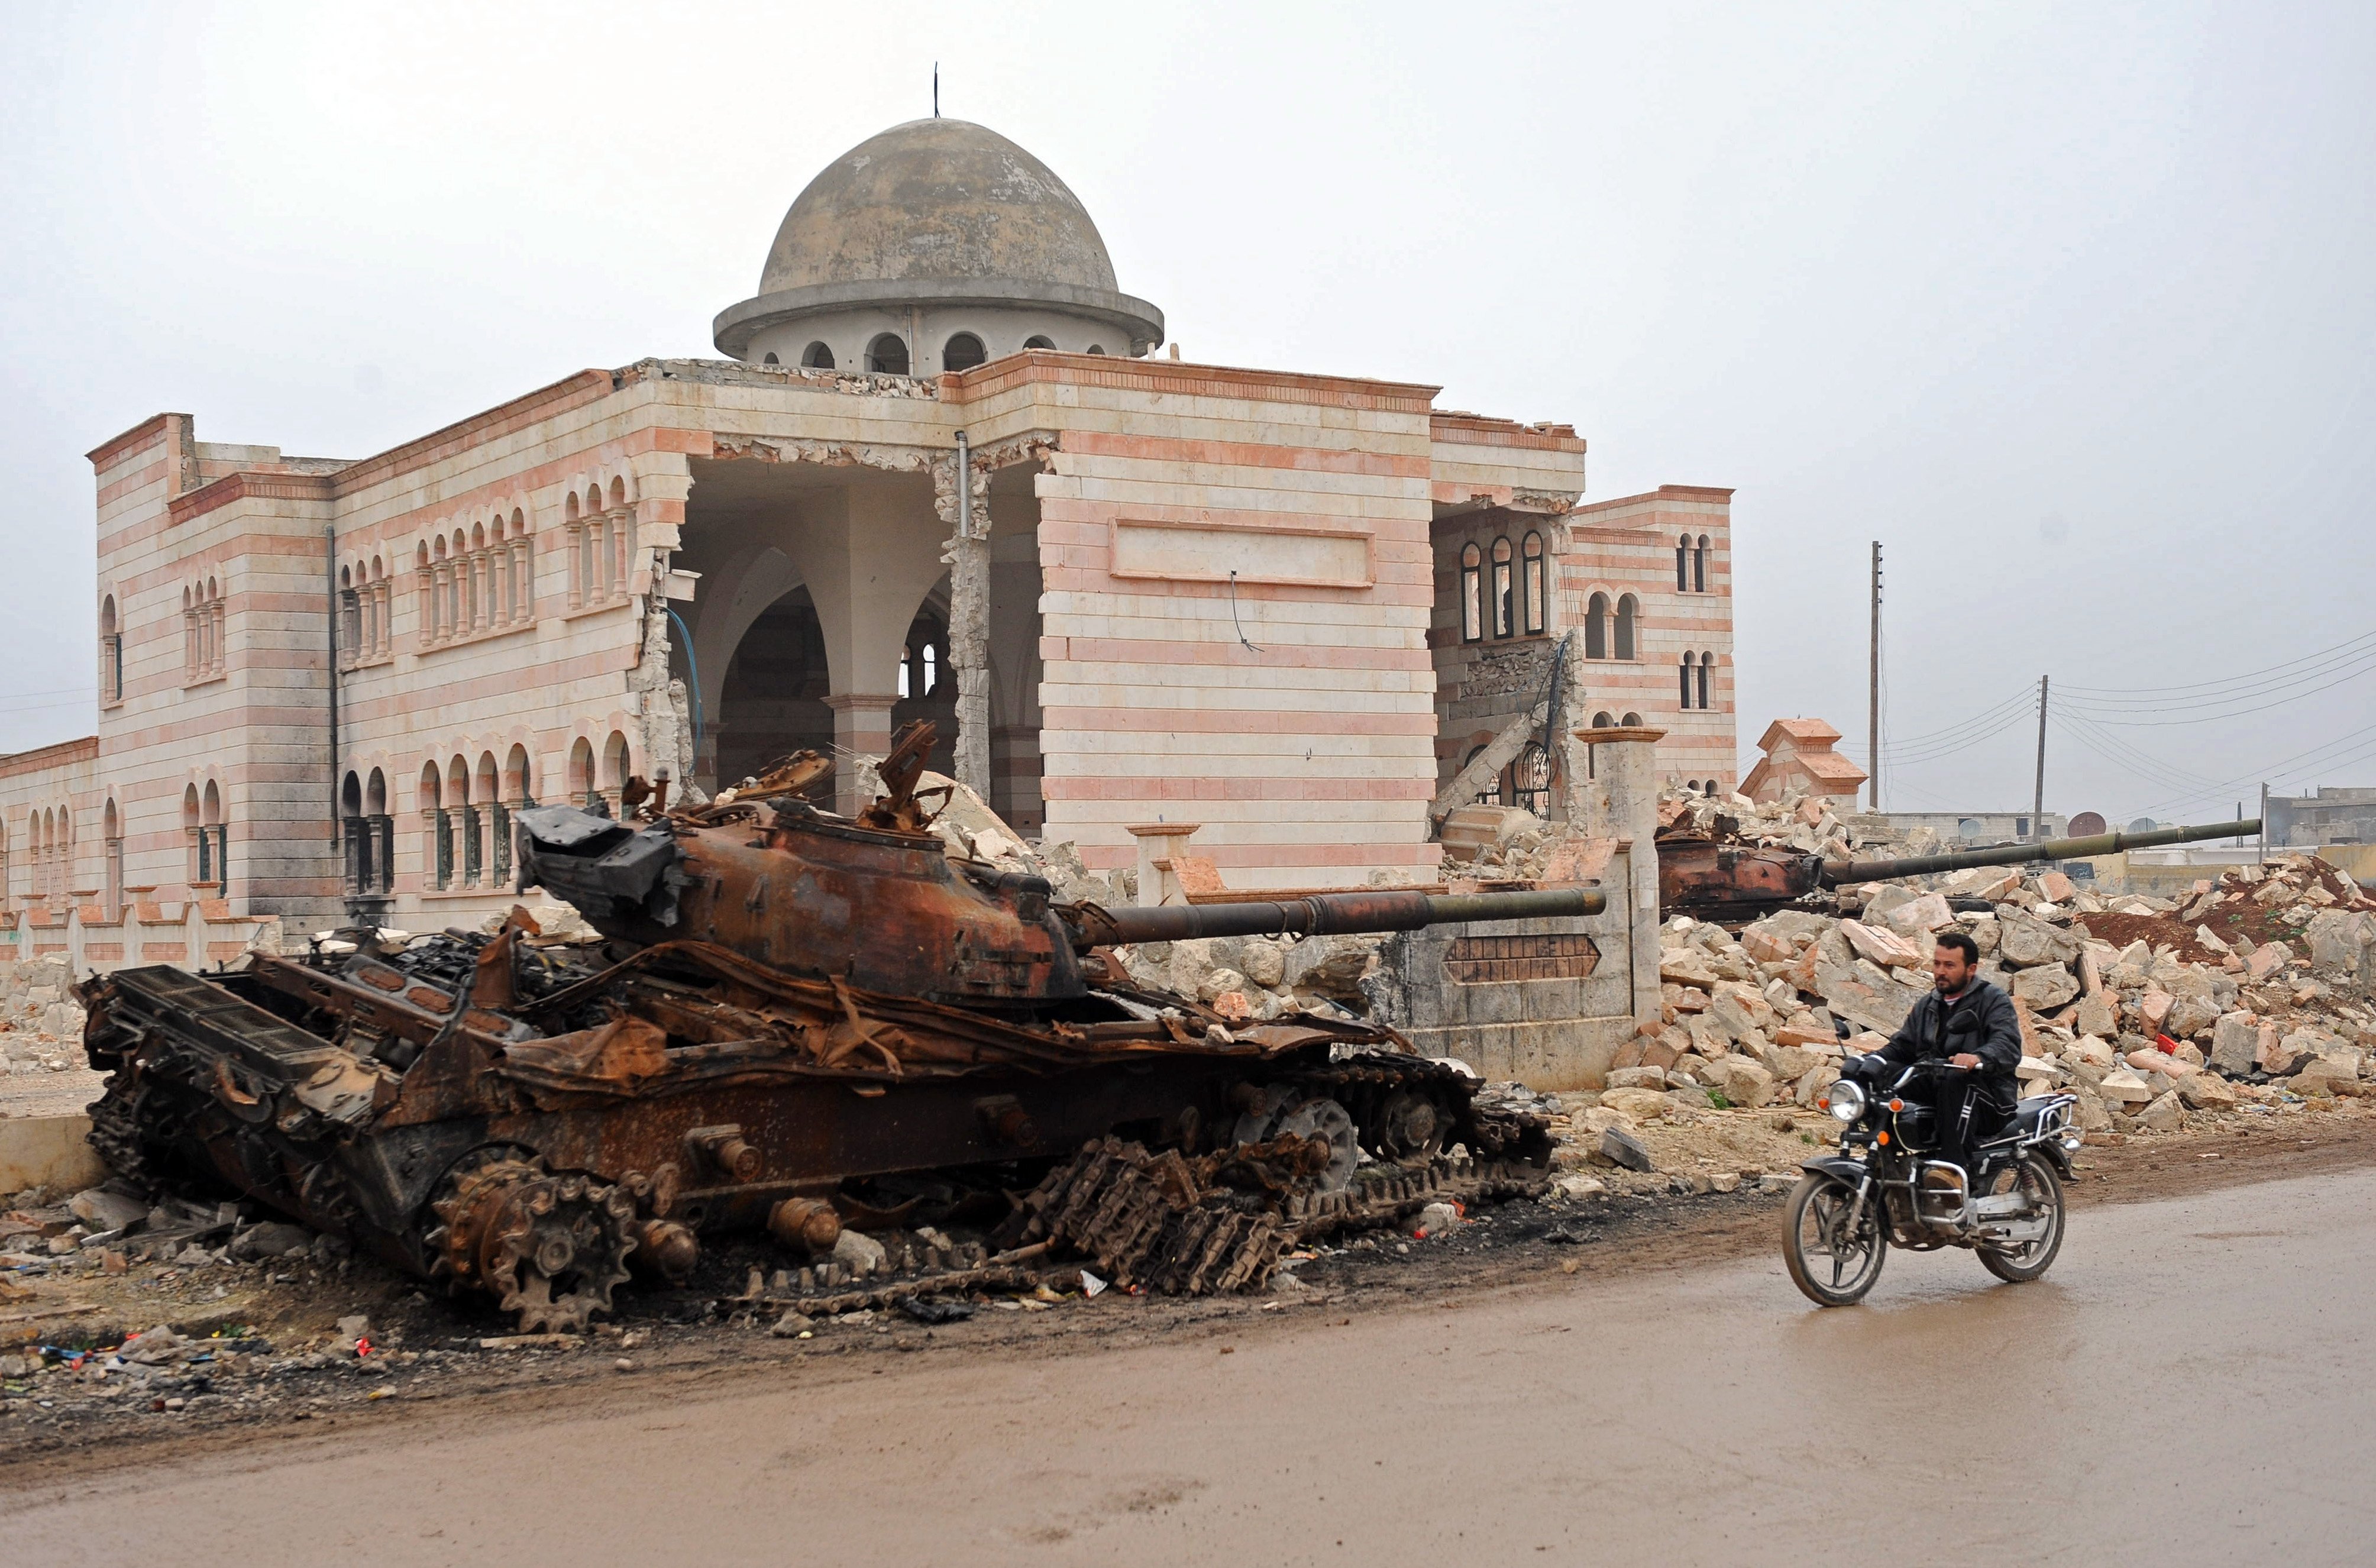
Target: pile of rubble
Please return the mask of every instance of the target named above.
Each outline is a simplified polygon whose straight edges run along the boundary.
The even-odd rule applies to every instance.
[[[64,1072],[82,1065],[79,1045],[84,1018],[83,1010],[72,996],[66,965],[53,959],[18,963],[4,991],[0,991],[0,1074],[18,1075]]]
[[[1942,847],[1935,831],[1926,826],[1897,834],[1878,817],[1837,814],[1835,798],[1790,792],[1773,802],[1755,802],[1743,795],[1705,796],[1683,789],[1663,790],[1659,802],[1659,837],[1693,837],[1817,853],[1827,859],[1848,859],[1861,853],[1921,854],[1934,852]]]
[[[2183,901],[2094,894],[2058,872],[1963,871],[1929,887],[1888,883],[1857,890],[1845,902],[1861,907],[1842,917],[1786,909],[1729,933],[1721,926],[1676,916],[1661,927],[1661,1016],[1645,1021],[1615,1059],[1600,1105],[1640,1121],[1676,1107],[1812,1105],[1846,1056],[1879,1047],[1928,988],[1934,935],[1952,929],[1972,935],[1982,955],[1982,976],[2010,992],[2024,1024],[2024,1093],[2074,1092],[2082,1130],[2173,1132],[2193,1112],[2275,1107],[2316,1098],[2376,1092],[2365,1080],[2376,1038],[2376,901],[2325,862],[2297,855],[2197,885]]]

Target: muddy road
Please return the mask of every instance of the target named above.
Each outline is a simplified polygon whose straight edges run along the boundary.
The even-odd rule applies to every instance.
[[[0,1526],[27,1562],[780,1562],[817,1553],[842,1562],[1073,1562],[1561,1561],[1803,1562],[1882,1553],[1921,1560],[2199,1562],[2358,1561],[2376,1432],[2362,1414],[2376,1387],[2365,1303],[2376,1293],[2376,1168],[2334,1147],[2310,1166],[2210,1161],[2200,1145],[2154,1172],[2164,1198],[2085,1204],[2055,1271],[2037,1286],[1998,1286],[1966,1253],[1896,1254],[1866,1308],[1819,1313],[1792,1291],[1753,1215],[1721,1219],[1699,1248],[1390,1303],[1325,1299],[1132,1328],[1126,1302],[1099,1332],[968,1345],[963,1332],[866,1352],[713,1362],[505,1399],[450,1398],[211,1444],[87,1453],[78,1466],[14,1466]]]

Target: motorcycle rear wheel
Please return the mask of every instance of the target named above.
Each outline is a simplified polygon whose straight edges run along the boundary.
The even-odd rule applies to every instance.
[[[2024,1155],[2016,1170],[2019,1187],[2030,1196],[2033,1206],[2045,1212],[2049,1223],[2045,1236],[2016,1248],[2002,1250],[1985,1245],[1976,1247],[1980,1263],[1993,1275],[2007,1283],[2025,1283],[2043,1276],[2057,1256],[2064,1233],[2064,1196],[2059,1177],[2048,1160],[2034,1152]]]
[[[1854,1191],[1835,1178],[1811,1172],[1795,1187],[1786,1206],[1785,1263],[1794,1284],[1819,1307],[1853,1306],[1868,1293],[1881,1275],[1888,1248],[1877,1202],[1869,1202],[1855,1235],[1847,1234],[1847,1220],[1854,1203]]]

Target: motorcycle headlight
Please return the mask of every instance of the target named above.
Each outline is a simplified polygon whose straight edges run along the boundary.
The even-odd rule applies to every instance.
[[[1827,1102],[1826,1109],[1832,1117],[1845,1123],[1856,1122],[1863,1113],[1867,1104],[1867,1097],[1861,1086],[1853,1079],[1842,1078],[1828,1086],[1824,1092]]]

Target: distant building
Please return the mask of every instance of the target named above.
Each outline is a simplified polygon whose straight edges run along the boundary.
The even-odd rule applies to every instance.
[[[1977,847],[2025,840],[2036,837],[2054,839],[2070,836],[2070,821],[2064,814],[2046,813],[2041,820],[2027,813],[1892,812],[1859,815],[1856,821],[1883,826],[1899,837],[1919,828],[1930,828],[1948,849]],[[2042,823],[2035,834],[2032,827]]]
[[[2263,814],[2268,844],[2273,847],[2336,845],[2376,842],[2376,788],[2321,788],[2312,795],[2295,797],[2269,796]]]
[[[1833,748],[1842,733],[1820,719],[1793,718],[1774,720],[1757,743],[1764,754],[1742,783],[1741,792],[1755,801],[1773,802],[1793,793],[1835,797],[1850,809],[1868,774]]]

